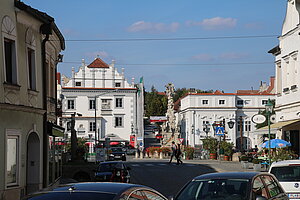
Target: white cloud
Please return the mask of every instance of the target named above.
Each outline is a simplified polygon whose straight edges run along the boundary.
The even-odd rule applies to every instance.
[[[188,21],[185,23],[189,26],[199,26],[206,30],[218,30],[234,28],[235,27],[237,23],[237,19],[231,18],[213,17],[215,18],[205,19],[201,21]]]
[[[172,24],[156,23],[141,21],[139,21],[134,23],[130,26],[129,26],[127,30],[130,32],[147,32],[152,33],[169,32],[173,32],[177,31],[180,25],[176,22],[170,23]]]
[[[196,60],[203,61],[213,61],[214,59],[212,55],[208,54],[199,54],[192,57],[192,58]]]
[[[230,52],[228,53],[224,53],[220,55],[220,58],[230,60],[232,60],[244,58],[248,56],[248,54],[244,53],[240,53]]]
[[[109,54],[107,52],[103,51],[97,51],[95,52],[89,52],[85,53],[85,56],[89,58],[93,58],[93,59],[98,57],[102,59],[104,58],[108,58],[109,56]]]

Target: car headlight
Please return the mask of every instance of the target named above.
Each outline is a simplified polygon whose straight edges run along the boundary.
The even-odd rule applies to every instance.
[[[113,156],[115,155],[111,154],[108,156],[115,157]]]

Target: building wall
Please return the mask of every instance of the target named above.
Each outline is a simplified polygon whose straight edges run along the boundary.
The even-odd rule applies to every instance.
[[[251,122],[251,118],[261,110],[265,109],[264,103],[269,99],[275,99],[274,95],[240,95],[233,93],[219,95],[217,94],[190,94],[181,100],[180,117],[183,121],[180,123],[185,125],[184,126],[181,132],[185,134],[186,140],[188,140],[188,144],[193,146],[202,143],[201,140],[205,138],[206,134],[203,128],[203,124],[207,122],[210,124],[210,131],[207,136],[215,137],[212,125],[215,122],[221,122],[225,118],[225,131],[227,132],[226,141],[232,142],[236,145],[237,140],[240,136],[240,131],[238,131],[239,117],[242,116],[243,120],[249,123],[246,130],[244,121],[244,126],[243,137],[247,137],[251,139],[252,143],[248,145],[252,147],[258,144],[259,140],[257,135],[254,134],[255,129],[255,124]],[[230,129],[227,124],[230,121],[235,121],[234,128]],[[244,104],[242,105],[237,105],[237,102],[243,100]],[[226,102],[220,102],[220,100],[224,101]]]

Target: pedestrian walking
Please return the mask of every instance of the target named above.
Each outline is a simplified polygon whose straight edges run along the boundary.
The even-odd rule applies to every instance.
[[[177,144],[177,148],[175,158],[176,156],[177,164],[177,165],[182,164],[183,164],[183,160],[182,162],[181,157],[182,154],[180,144]]]
[[[176,155],[177,147],[174,141],[172,141],[172,145],[171,148],[172,152],[171,157],[169,163],[170,164],[171,163],[174,156],[175,156],[176,159]]]

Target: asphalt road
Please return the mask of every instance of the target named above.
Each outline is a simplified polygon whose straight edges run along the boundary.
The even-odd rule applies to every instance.
[[[174,195],[190,180],[194,177],[206,173],[215,172],[214,169],[204,165],[197,164],[185,163],[181,165],[176,165],[174,160],[172,164],[169,164],[166,160],[162,161],[143,161],[125,162],[131,169],[130,173],[131,175],[131,183],[135,183],[145,185],[153,188],[160,192],[167,197]]]

